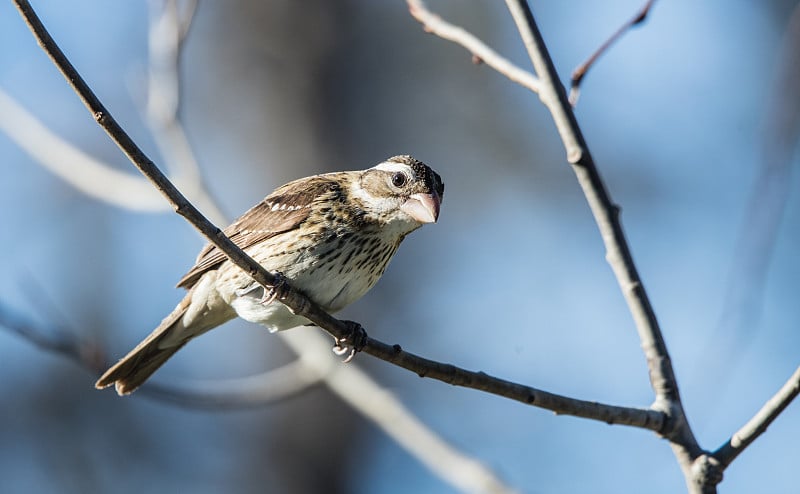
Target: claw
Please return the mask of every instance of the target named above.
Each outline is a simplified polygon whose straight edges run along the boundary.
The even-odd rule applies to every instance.
[[[349,335],[344,338],[334,338],[335,345],[332,350],[339,357],[346,355],[348,356],[344,358],[343,363],[348,363],[352,361],[357,353],[363,349],[367,341],[368,336],[365,330],[359,323],[352,321],[343,321],[349,326]]]
[[[284,286],[286,282],[286,278],[283,274],[279,272],[274,272],[275,282],[269,289],[264,291],[264,295],[259,301],[260,304],[265,305],[269,305],[278,298],[282,298],[281,290]]]

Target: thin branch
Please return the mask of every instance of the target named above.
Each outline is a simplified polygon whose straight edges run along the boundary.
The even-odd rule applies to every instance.
[[[456,43],[462,46],[472,53],[475,63],[485,63],[496,71],[535,93],[539,91],[539,81],[535,75],[517,66],[493,50],[479,39],[464,29],[449,23],[429,10],[422,0],[407,0],[410,14],[423,25],[425,31],[436,35],[442,38]]]
[[[572,166],[600,231],[606,250],[606,258],[614,273],[634,320],[648,367],[650,380],[656,398],[652,408],[667,413],[668,420],[662,433],[669,440],[689,485],[694,479],[693,464],[703,453],[687,421],[682,405],[677,382],[666,345],[653,309],[636,268],[619,219],[619,208],[612,200],[596,167],[548,51],[526,0],[505,0],[518,29],[541,83],[540,98],[551,113],[566,150],[568,161]],[[714,486],[699,485],[692,492],[715,492]]]
[[[477,389],[564,414],[597,420],[612,424],[628,425],[656,431],[662,430],[666,418],[662,410],[643,409],[614,406],[565,397],[496,378],[481,372],[472,372],[450,365],[428,360],[404,351],[397,345],[392,346],[367,337],[362,351],[412,371],[423,377],[428,377],[452,384]],[[27,1],[15,0],[15,4],[39,43],[76,92],[100,125],[135,165],[173,205],[176,211],[194,226],[235,264],[264,286],[275,285],[275,277],[243,252],[216,227],[206,220],[194,206],[188,202],[132,140],[112,117],[64,55],[45,29]],[[337,338],[344,339],[351,336],[351,326],[331,316],[302,294],[284,283],[280,300],[296,314],[304,317]]]
[[[586,197],[599,229],[607,252],[607,259],[615,274],[636,324],[648,364],[652,386],[659,401],[672,400],[679,402],[678,388],[667,350],[655,315],[636,268],[619,219],[619,208],[612,200],[595,165],[561,83],[527,4],[524,0],[507,0],[508,6],[520,31],[542,85],[540,97],[552,114],[567,153],[567,160],[571,164]]]
[[[717,459],[724,469],[756,439],[766,431],[768,427],[778,416],[800,393],[800,367],[798,367],[788,380],[774,396],[768,400],[764,406],[740,429],[724,444],[711,455]]]
[[[570,103],[574,106],[576,105],[580,95],[580,86],[588,71],[603,54],[624,34],[628,31],[644,22],[652,7],[656,0],[647,0],[635,15],[625,23],[609,38],[585,61],[574,70],[571,79],[571,86],[569,98]]]

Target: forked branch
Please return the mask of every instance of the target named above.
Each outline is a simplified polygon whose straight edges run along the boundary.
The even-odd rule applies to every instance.
[[[569,97],[570,103],[574,106],[576,105],[580,95],[580,86],[589,69],[593,66],[602,55],[628,31],[644,22],[656,0],[647,0],[645,4],[641,7],[633,17],[627,21],[589,56],[589,58],[576,68],[573,72],[571,79],[571,85]]]

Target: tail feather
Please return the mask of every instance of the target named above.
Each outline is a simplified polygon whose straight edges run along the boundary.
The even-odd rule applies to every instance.
[[[124,395],[129,394],[137,389],[175,353],[185,345],[194,335],[187,331],[182,324],[182,318],[189,306],[191,299],[191,295],[187,295],[147,338],[140,343],[117,363],[105,372],[95,384],[96,389],[102,389],[114,384],[118,395]],[[186,332],[185,336],[176,334],[177,331]]]

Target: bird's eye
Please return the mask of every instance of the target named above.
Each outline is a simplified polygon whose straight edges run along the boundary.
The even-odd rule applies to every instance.
[[[391,179],[393,185],[398,188],[402,187],[406,184],[407,180],[407,179],[406,175],[400,172],[394,173]]]

